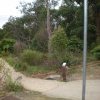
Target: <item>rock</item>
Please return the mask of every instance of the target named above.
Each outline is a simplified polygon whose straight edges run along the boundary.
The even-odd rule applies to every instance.
[[[47,80],[60,80],[61,76],[60,78],[60,75],[50,75],[45,78]]]

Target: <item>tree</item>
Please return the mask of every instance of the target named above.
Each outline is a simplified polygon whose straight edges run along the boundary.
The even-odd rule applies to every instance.
[[[60,63],[64,61],[65,60],[66,61],[67,56],[65,55],[69,52],[66,52],[67,48],[67,45],[68,39],[66,34],[62,28],[58,28],[58,30],[55,30],[49,41],[49,43],[51,50],[50,54],[54,57],[52,58],[56,58],[56,61],[57,59]]]
[[[79,4],[78,0],[76,0],[77,2],[77,6],[75,3],[75,0],[63,0],[64,2],[64,4],[60,7],[59,14],[61,17],[61,25],[63,26],[68,37],[70,38],[74,35],[75,35],[82,40],[83,40],[83,2],[82,4],[81,0]],[[92,43],[96,41],[96,28],[93,15],[93,11],[91,7],[89,7],[89,14],[88,18],[89,18],[88,30],[89,28],[88,33],[88,44],[90,48],[92,44]]]
[[[15,42],[15,40],[13,39],[2,39],[4,40],[0,41],[0,53],[3,52],[8,53],[8,52],[12,53],[14,49],[13,47]]]
[[[10,35],[7,36],[10,37],[11,37],[18,41],[18,43],[21,42],[27,45],[28,48],[38,48],[39,51],[47,51],[46,48],[47,50],[47,45],[50,37],[51,36],[46,33],[50,33],[50,34],[52,33],[50,32],[54,30],[53,27],[51,31],[52,24],[53,16],[56,16],[55,19],[56,17],[57,19],[57,14],[54,13],[57,13],[57,10],[53,10],[57,4],[57,0],[51,1],[53,2],[49,1],[48,1],[47,5],[49,6],[47,8],[45,0],[37,0],[35,1],[31,3],[20,3],[20,6],[18,8],[23,14],[23,16],[19,18],[10,17],[8,23],[6,23],[3,27],[4,32]],[[39,48],[43,49],[44,50],[39,50]],[[32,43],[35,41],[37,43]],[[45,45],[45,46],[43,45],[44,43]],[[34,44],[36,45],[33,45]]]
[[[89,9],[91,6],[93,13],[93,15],[96,27],[96,39],[99,44],[100,40],[100,1],[98,0],[88,0],[89,4]],[[73,0],[76,1],[79,5],[83,5],[83,1],[79,0]]]
[[[96,8],[95,12],[96,18],[95,17],[96,21],[96,31],[97,39],[97,43],[100,43],[100,1],[98,0],[99,1],[96,0]]]
[[[24,16],[30,16],[34,19],[30,22],[33,23],[37,26],[32,29],[37,31],[35,31],[35,33],[34,38],[31,40],[35,41],[39,41],[38,42],[34,43],[32,41],[32,45],[35,44],[35,48],[38,48],[42,47],[44,45],[39,46],[39,45],[36,47],[36,43],[44,43],[44,42],[44,41],[40,41],[40,40],[44,40],[44,38],[42,37],[40,37],[42,38],[38,40],[38,38],[41,38],[38,36],[43,36],[45,35],[46,38],[45,38],[45,43],[46,41],[47,43],[44,44],[47,44],[50,38],[51,36],[51,34],[53,30],[51,30],[52,24],[53,16],[56,11],[57,10],[53,10],[57,4],[57,0],[51,0],[53,1],[47,0],[36,0],[36,1],[32,3],[26,4],[21,3],[21,8],[22,6],[21,11],[23,12]],[[30,23],[28,24],[27,23],[25,24],[29,29],[28,25],[29,27]],[[50,52],[50,49],[48,44],[48,52]],[[46,33],[48,34],[46,36],[45,32]],[[45,31],[41,31],[41,29],[43,30]],[[42,33],[41,34],[41,35],[38,34]]]
[[[6,35],[6,33],[5,35],[3,29],[0,29],[0,42]]]
[[[51,36],[51,32],[50,19],[50,14],[49,5],[49,1],[51,0],[45,0],[46,4],[47,14],[47,21],[46,25],[47,23],[47,28],[48,40],[49,40]],[[48,45],[48,53],[52,52],[51,51],[49,44]]]

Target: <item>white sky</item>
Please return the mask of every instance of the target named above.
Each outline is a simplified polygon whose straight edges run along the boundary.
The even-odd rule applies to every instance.
[[[8,18],[11,16],[15,16],[13,17],[18,16],[16,17],[21,16],[20,10],[19,12],[18,9],[15,8],[21,4],[18,3],[23,2],[31,2],[35,0],[0,0],[0,29],[4,23],[5,24],[8,20]]]

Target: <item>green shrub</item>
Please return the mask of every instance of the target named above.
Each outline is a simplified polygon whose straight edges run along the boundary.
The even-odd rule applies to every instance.
[[[12,53],[14,48],[13,47],[13,46],[15,42],[15,40],[13,39],[2,39],[4,40],[0,41],[0,53],[5,56],[6,55],[9,53]]]
[[[9,75],[8,75],[5,81],[4,89],[7,91],[11,92],[12,91],[16,92],[24,90],[23,89],[23,88],[19,82],[15,81],[13,81]]]
[[[19,58],[10,56],[8,57],[6,57],[6,61],[13,67],[14,67],[16,71],[26,71],[28,66],[28,64],[24,62],[22,62]]]
[[[43,59],[43,54],[40,52],[33,50],[24,50],[22,54],[21,55],[21,60],[24,62],[28,63],[30,65],[38,65],[42,63]]]
[[[52,50],[52,52],[62,52],[66,49],[67,45],[67,40],[68,40],[66,35],[63,29],[59,29],[55,31],[52,36],[49,42],[50,46]]]
[[[67,43],[68,39],[63,29],[59,28],[57,31],[56,29],[50,39],[49,43],[51,50],[51,56],[56,59],[58,59],[56,60],[60,63],[64,61],[65,61],[66,57],[65,56],[67,47]]]
[[[48,40],[47,36],[48,38],[47,34],[43,28],[42,28],[36,33],[38,34],[35,34],[34,38],[32,40],[31,48],[37,50],[41,52],[47,52],[48,48]]]
[[[28,66],[27,63],[19,62],[17,62],[14,67],[16,71],[26,71]]]
[[[95,56],[96,59],[100,60],[100,45],[96,46],[92,51],[91,49],[91,53]]]
[[[10,56],[8,56],[7,58],[6,56],[6,61],[12,66],[14,66],[17,61],[14,57]]]
[[[77,58],[76,60],[75,57],[81,56],[80,55],[82,48],[82,41],[78,38],[75,36],[68,38],[66,34],[63,29],[59,29],[55,31],[52,36],[49,42],[51,49],[51,56],[57,60],[61,65],[62,62],[66,62],[70,65],[71,64],[75,64],[79,63]]]
[[[27,75],[39,74],[43,73],[47,73],[53,71],[55,71],[58,66],[56,67],[52,66],[54,67],[50,66],[46,67],[48,66],[29,66],[25,73]]]
[[[81,40],[77,37],[75,36],[74,36],[70,37],[70,39],[68,41],[67,45],[67,49],[72,52],[76,52],[74,53],[81,51],[82,51],[83,47],[83,45],[82,40]]]

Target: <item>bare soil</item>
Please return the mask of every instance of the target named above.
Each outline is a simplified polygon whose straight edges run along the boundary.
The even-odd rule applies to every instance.
[[[6,96],[1,99],[0,100],[21,100],[11,95],[10,96]]]
[[[87,63],[87,79],[95,79],[93,80],[97,79],[100,79],[100,61],[94,61]],[[71,66],[73,67],[69,69],[69,72],[67,76],[68,80],[72,80],[70,81],[77,80],[81,80],[82,78],[82,65],[78,65],[76,66]],[[30,77],[36,78],[45,79],[47,76],[59,74],[57,71],[53,71],[53,72],[44,73],[40,73],[32,74],[32,76]],[[72,73],[72,70],[74,70],[74,73]]]
[[[86,65],[87,69],[86,68],[87,73],[86,71],[87,77],[85,77],[89,80],[93,80],[100,79],[100,61],[94,61],[87,63],[87,67]],[[71,75],[72,80],[81,80],[82,78],[82,65],[74,66],[77,68],[75,70],[77,71],[75,73]]]
[[[10,95],[9,96],[8,95],[6,96],[6,93],[5,96],[1,96],[0,100],[68,100],[68,99],[62,99],[60,98],[58,99],[58,98],[50,98],[41,94],[41,93],[38,93],[38,92],[20,92],[20,93],[16,93],[16,94]],[[100,61],[94,61],[94,62],[91,62],[87,64],[87,79],[92,79],[95,80],[95,79],[100,79]],[[77,67],[75,68],[75,73],[74,74],[72,74],[69,76],[71,78],[71,80],[79,80],[83,78],[81,76],[82,76],[82,66],[80,65],[79,66],[74,66],[74,67]],[[42,75],[35,75],[35,77],[41,78]],[[13,73],[12,74],[16,76],[17,74],[19,74],[19,73],[13,74],[13,73],[15,73],[15,72],[13,72],[13,69],[11,69]],[[55,74],[55,73],[50,73],[50,74],[48,74],[48,75]],[[27,78],[28,79],[31,81],[30,78]],[[43,75],[44,77],[42,77],[43,78],[45,77],[45,75]],[[22,77],[26,79],[26,77]],[[27,82],[26,80],[24,83]],[[40,85],[42,84],[40,83]],[[35,84],[36,86],[37,84]],[[42,85],[44,85],[43,83]],[[56,92],[54,92],[55,94]],[[60,94],[62,93],[60,92]],[[37,89],[38,87],[36,88]],[[41,90],[42,91],[43,89]],[[40,81],[38,80],[40,82]],[[47,75],[47,74],[46,75]],[[35,80],[35,79],[34,79]],[[46,82],[46,81],[45,82]],[[54,82],[53,82],[54,83]],[[62,83],[61,83],[62,84]],[[63,84],[64,84],[64,83]],[[54,84],[53,84],[54,85]],[[89,86],[90,86],[90,85]],[[94,85],[93,85],[94,86]],[[48,88],[48,87],[47,88]],[[60,88],[60,87],[59,87]],[[65,88],[64,88],[65,89]],[[91,88],[90,88],[91,89]],[[58,91],[58,90],[57,90]],[[60,90],[61,91],[61,90]],[[99,92],[98,92],[99,93]],[[92,99],[91,100],[92,100]],[[97,100],[97,99],[96,100]]]
[[[23,91],[24,92],[11,93],[11,94],[6,96],[6,95],[0,98],[0,100],[69,100],[67,99],[55,98],[51,98],[41,94],[42,93],[37,92]]]

